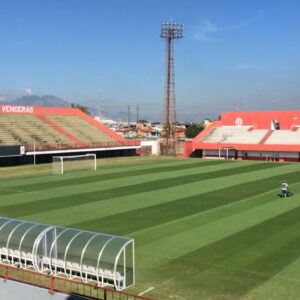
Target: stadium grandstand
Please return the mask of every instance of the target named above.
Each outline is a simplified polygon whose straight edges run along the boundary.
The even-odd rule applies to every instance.
[[[135,140],[127,140],[80,110],[75,108],[62,108],[22,106],[6,105],[2,104],[0,107],[0,165],[13,165],[37,162],[50,162],[53,155],[69,155],[91,153],[95,153],[97,157],[114,156],[127,156],[136,154],[136,150],[140,148],[140,143]]]
[[[300,110],[293,111],[269,111],[247,112],[228,112],[222,113],[220,120],[213,122],[195,138],[191,141],[185,141],[184,156],[189,157],[218,158],[241,159],[248,159],[276,161],[300,161]]]

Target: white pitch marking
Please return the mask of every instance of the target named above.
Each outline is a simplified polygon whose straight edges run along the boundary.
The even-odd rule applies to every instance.
[[[149,292],[155,288],[153,287],[151,287],[146,290],[138,294],[140,296],[141,296]]]

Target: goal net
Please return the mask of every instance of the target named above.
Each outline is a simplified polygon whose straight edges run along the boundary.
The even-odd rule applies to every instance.
[[[85,155],[63,156],[53,156],[52,169],[52,173],[55,174],[63,174],[67,171],[78,170],[95,170],[97,169],[96,158],[96,154],[85,154]]]

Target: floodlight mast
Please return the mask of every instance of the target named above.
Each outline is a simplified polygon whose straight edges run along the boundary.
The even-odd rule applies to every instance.
[[[161,23],[161,32],[160,37],[166,39],[166,66],[165,89],[164,114],[164,130],[163,134],[166,139],[173,138],[174,136],[173,128],[176,122],[176,106],[175,85],[174,62],[174,48],[173,43],[175,39],[181,39],[183,36],[184,23],[172,23]]]

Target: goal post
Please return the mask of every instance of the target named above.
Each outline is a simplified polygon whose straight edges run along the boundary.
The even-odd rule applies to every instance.
[[[83,155],[61,156],[53,156],[52,159],[52,173],[55,174],[63,174],[67,171],[78,170],[85,170],[83,169],[92,170],[97,170],[96,154],[87,154]]]

